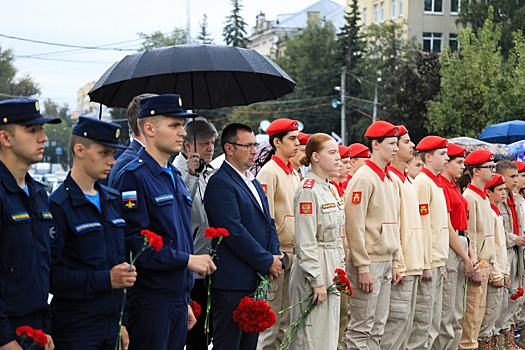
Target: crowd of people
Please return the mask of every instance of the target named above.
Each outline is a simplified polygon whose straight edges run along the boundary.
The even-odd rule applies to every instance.
[[[525,163],[507,160],[494,161],[494,154],[483,149],[470,152],[440,136],[428,135],[414,145],[405,126],[377,120],[365,131],[366,144],[338,145],[332,137],[322,133],[307,134],[300,132],[298,122],[284,117],[273,121],[267,129],[269,148],[262,151],[250,126],[233,122],[221,132],[220,143],[225,159],[217,170],[211,164],[219,134],[212,122],[183,110],[181,96],[146,94],[135,97],[126,111],[132,139],[120,146],[121,126],[93,118],[80,117],[71,134],[72,168],[63,184],[48,197],[43,187],[28,175],[29,166],[42,160],[46,139],[44,123],[60,123],[60,119],[43,117],[37,99],[0,100],[0,350],[22,349],[30,333],[19,331],[22,325],[42,330],[47,337],[33,344],[47,350],[148,349],[278,350],[289,334],[289,326],[306,311],[308,297],[316,305],[292,339],[288,349],[525,349],[525,311],[523,306],[525,190]],[[265,277],[271,280],[266,300],[276,315],[276,323],[261,334],[244,332],[232,316],[242,298],[253,295],[259,282]],[[354,292],[350,295],[328,292],[337,269],[345,270]],[[163,238],[160,249],[145,249],[145,233],[149,231]],[[221,241],[205,238],[206,228],[225,228],[230,235]],[[195,302],[202,306],[202,314],[196,319],[192,307]],[[514,341],[517,331],[524,331],[518,344]]]

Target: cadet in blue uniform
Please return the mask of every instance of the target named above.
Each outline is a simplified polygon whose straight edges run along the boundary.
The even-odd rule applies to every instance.
[[[139,120],[138,125],[146,140],[145,147],[138,152],[139,157],[130,163],[116,175],[114,186],[121,192],[126,224],[126,248],[136,254],[142,245],[143,238],[139,233],[145,228],[163,237],[164,248],[158,252],[147,250],[139,257],[136,264],[139,277],[134,287],[129,290],[128,295],[130,349],[151,349],[160,350],[183,349],[187,332],[195,323],[195,318],[189,305],[191,291],[193,284],[193,271],[204,275],[212,273],[216,268],[209,255],[193,255],[191,220],[192,201],[178,170],[169,163],[170,155],[178,152],[182,149],[183,138],[186,134],[183,127],[184,117],[194,115],[183,112],[182,101],[178,95],[170,94],[145,98],[140,101]]]
[[[136,278],[136,272],[134,266],[128,272],[129,264],[125,262],[124,233],[125,222],[122,216],[120,192],[100,184],[97,180],[106,179],[115,162],[114,154],[119,146],[118,139],[121,130],[119,125],[81,116],[72,131],[71,148],[73,155],[73,167],[64,182],[50,197],[50,209],[53,216],[53,223],[51,279],[51,292],[54,296],[51,303],[51,308],[53,319],[53,337],[58,349],[85,350],[115,349],[119,332],[118,328],[123,295],[122,288],[132,286]],[[127,349],[129,341],[125,327],[123,327],[122,334],[123,349]]]
[[[31,164],[41,161],[43,157],[44,143],[48,140],[43,130],[43,123],[60,123],[60,119],[43,117],[40,113],[38,101],[33,98],[0,101],[0,293],[0,349],[21,349],[14,331],[18,326],[27,325],[50,334],[50,317],[48,304],[50,251],[50,223],[52,217],[48,207],[47,194],[43,186],[33,180],[27,173]],[[55,349],[50,336],[46,350]]]

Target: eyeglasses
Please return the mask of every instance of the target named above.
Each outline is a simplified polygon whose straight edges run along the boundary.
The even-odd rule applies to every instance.
[[[490,171],[495,171],[496,169],[496,165],[494,164],[490,165],[484,166],[479,166],[476,168],[486,168],[492,170]]]
[[[259,143],[241,144],[236,143],[232,142],[229,142],[229,143],[237,146],[241,146],[244,147],[249,151],[256,149],[259,147]]]

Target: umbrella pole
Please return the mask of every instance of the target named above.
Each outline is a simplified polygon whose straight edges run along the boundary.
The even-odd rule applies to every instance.
[[[99,108],[99,120],[101,120],[102,116],[102,103],[100,103]]]
[[[194,152],[197,153],[197,149],[196,132],[195,119],[193,119],[193,130],[194,148]],[[199,173],[204,169],[205,165],[204,161],[201,157],[199,160],[199,166],[196,170],[197,173]]]

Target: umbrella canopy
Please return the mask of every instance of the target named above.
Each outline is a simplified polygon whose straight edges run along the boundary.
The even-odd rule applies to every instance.
[[[504,146],[516,160],[523,161],[525,161],[525,140],[520,140],[522,141],[515,142],[511,144],[507,145]]]
[[[494,144],[490,143],[467,137],[456,137],[448,140],[451,142],[466,148],[468,154],[469,153],[477,149],[485,149],[491,151],[494,155],[495,160],[506,159],[512,160],[513,158],[510,152],[503,145],[499,144]]]
[[[479,137],[480,140],[492,143],[509,144],[525,139],[525,121],[519,120],[514,120],[505,122],[488,126],[482,133]]]
[[[98,102],[110,107],[127,107],[132,98],[143,93],[154,93],[158,94],[175,93],[181,95],[184,109],[211,109],[230,106],[246,105],[261,101],[276,99],[293,91],[295,83],[277,64],[254,50],[222,45],[178,45],[147,51],[127,56],[109,68],[88,93],[92,102]]]

